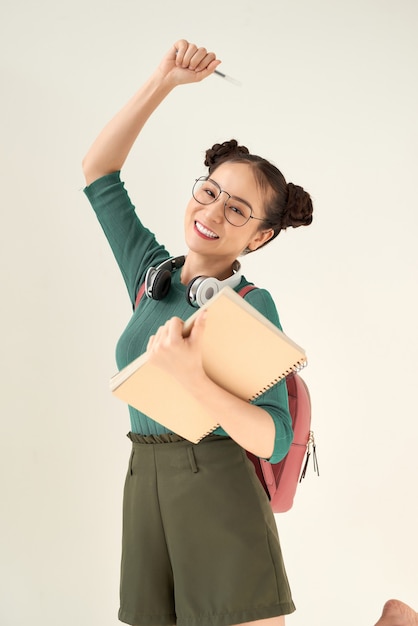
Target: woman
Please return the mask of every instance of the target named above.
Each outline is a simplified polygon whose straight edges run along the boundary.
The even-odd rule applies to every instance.
[[[311,223],[313,207],[309,196],[302,188],[286,183],[281,173],[267,161],[252,155],[234,140],[213,146],[205,156],[210,175],[196,181],[185,215],[186,256],[166,263],[171,256],[139,219],[118,175],[131,148],[147,119],[175,86],[202,81],[213,73],[220,62],[213,54],[182,39],[176,42],[146,83],[100,133],[83,161],[87,196],[95,210],[120,266],[133,306],[145,279],[146,295],[141,298],[116,348],[117,364],[121,368],[147,349],[150,360],[176,377],[198,399],[222,426],[196,446],[130,407],[132,449],[124,495],[124,516],[119,620],[132,625],[208,625],[257,624],[265,626],[281,626],[294,607],[285,571],[275,522],[267,500],[243,449],[276,463],[285,456],[293,439],[285,385],[281,382],[252,404],[242,401],[213,383],[205,374],[200,355],[200,344],[205,321],[203,313],[198,318],[188,339],[182,339],[182,322],[193,312],[185,296],[194,304],[200,304],[195,277],[211,277],[238,290],[250,283],[241,275],[237,256],[254,251],[276,237],[282,228]],[[246,299],[280,328],[279,318],[270,294],[263,289],[253,290]],[[164,392],[156,380],[156,394]]]

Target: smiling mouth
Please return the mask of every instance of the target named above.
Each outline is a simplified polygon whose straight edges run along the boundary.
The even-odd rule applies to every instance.
[[[202,235],[210,239],[219,239],[218,235],[212,231],[208,229],[199,222],[197,221],[194,222],[196,230]]]

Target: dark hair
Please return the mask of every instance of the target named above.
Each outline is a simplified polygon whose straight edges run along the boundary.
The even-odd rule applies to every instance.
[[[278,168],[262,157],[251,154],[245,146],[239,146],[235,138],[220,144],[216,144],[206,151],[205,164],[209,169],[209,174],[213,173],[220,165],[226,162],[233,163],[245,163],[251,166],[256,180],[262,190],[266,192],[266,201],[265,208],[266,218],[262,226],[272,228],[275,233],[269,241],[277,237],[280,231],[290,227],[297,227],[311,224],[312,220],[313,207],[310,195],[301,187],[292,183],[287,183],[283,175]]]

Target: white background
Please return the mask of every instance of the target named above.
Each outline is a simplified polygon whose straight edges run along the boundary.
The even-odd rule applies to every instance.
[[[108,378],[115,372],[114,345],[131,312],[120,274],[82,190],[81,159],[99,130],[140,85],[173,42],[182,36],[214,50],[224,62],[220,69],[243,82],[240,88],[218,77],[175,91],[149,121],[123,172],[129,191],[145,221],[174,254],[183,254],[182,217],[193,179],[203,173],[203,153],[213,142],[234,138],[279,165],[288,180],[304,186],[315,200],[314,225],[281,234],[271,246],[243,260],[245,275],[274,294],[285,331],[306,349],[310,361],[304,375],[311,390],[321,478],[310,472],[298,491],[293,510],[276,518],[297,610],[286,622],[292,626],[372,626],[384,601],[393,595],[418,607],[417,574],[417,304],[417,116],[418,6],[415,0],[231,0],[215,0],[210,3],[126,0],[2,1],[0,9],[1,125],[1,409],[0,623],[5,626],[117,625],[122,486],[129,452],[127,408],[109,395]]]

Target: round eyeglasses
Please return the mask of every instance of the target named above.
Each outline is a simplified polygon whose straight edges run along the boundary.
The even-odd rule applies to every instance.
[[[224,214],[227,221],[232,225],[238,227],[244,226],[250,219],[255,219],[261,221],[268,221],[263,218],[259,218],[252,215],[252,207],[244,200],[231,195],[220,187],[215,181],[208,177],[202,176],[195,181],[192,190],[192,194],[194,198],[199,204],[206,205],[213,203],[220,197],[221,193],[225,193],[227,197],[224,204]]]

